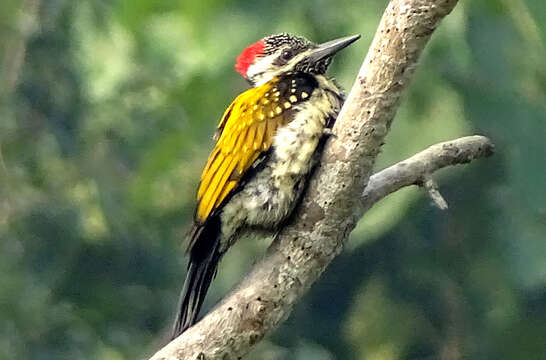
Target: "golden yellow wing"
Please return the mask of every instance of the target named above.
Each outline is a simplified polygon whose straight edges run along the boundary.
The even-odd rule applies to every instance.
[[[268,150],[272,144],[274,135],[278,127],[286,123],[288,117],[286,111],[292,106],[289,101],[283,101],[276,87],[277,78],[256,88],[249,89],[238,96],[225,112],[218,126],[217,141],[209,157],[201,176],[201,182],[198,189],[197,197],[198,203],[195,218],[196,222],[202,224],[214,210],[218,208],[239,182],[244,174],[262,153]]]

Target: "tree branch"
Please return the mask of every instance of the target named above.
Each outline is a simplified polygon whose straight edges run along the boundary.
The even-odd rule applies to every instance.
[[[458,0],[391,0],[384,14],[366,58],[333,130],[337,137],[332,139],[325,148],[320,167],[312,178],[307,191],[291,222],[280,232],[262,260],[256,264],[239,286],[198,323],[154,355],[151,359],[239,359],[247,353],[253,345],[275,329],[289,314],[293,306],[319,277],[333,258],[341,252],[344,242],[367,207],[361,199],[377,155],[388,131],[403,92],[409,83],[421,52],[440,20],[452,10]]]
[[[493,154],[494,146],[490,140],[483,136],[470,136],[433,145],[428,148],[409,158],[385,169],[371,176],[363,194],[361,202],[361,210],[365,212],[371,208],[377,202],[388,195],[406,186],[423,184],[424,180],[432,180],[431,176],[435,171],[448,166],[468,163],[473,160],[478,158],[487,157]]]

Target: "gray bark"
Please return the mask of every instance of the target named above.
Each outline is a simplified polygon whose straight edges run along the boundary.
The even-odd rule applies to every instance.
[[[154,355],[151,359],[239,359],[249,352],[252,346],[274,330],[290,313],[294,305],[320,276],[333,258],[341,252],[345,240],[363,214],[378,200],[404,186],[421,183],[440,206],[442,198],[430,176],[434,171],[445,166],[466,162],[492,153],[492,144],[485,137],[468,137],[434,146],[403,162],[381,171],[369,179],[377,155],[391,124],[403,92],[407,87],[423,48],[438,24],[456,5],[457,0],[392,0],[387,7],[366,58],[333,129],[336,135],[326,146],[319,168],[310,182],[308,190],[292,221],[278,234],[262,260],[257,263],[237,288],[200,321]]]
[[[468,163],[478,158],[488,157],[493,154],[494,147],[491,141],[487,138],[483,136],[469,136],[433,145],[428,148],[409,158],[385,169],[371,176],[363,194],[361,201],[361,211],[365,212],[371,208],[377,202],[388,195],[404,187],[412,185],[416,185],[425,187],[424,182],[433,182],[431,175],[439,169],[449,166]]]

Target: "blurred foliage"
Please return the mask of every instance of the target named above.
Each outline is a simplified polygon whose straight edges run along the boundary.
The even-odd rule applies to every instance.
[[[363,39],[339,55],[329,72],[349,89],[385,7],[386,1],[271,1],[33,0],[3,0],[0,23],[0,359],[144,359],[166,340],[185,269],[180,242],[191,220],[197,179],[212,142],[211,134],[225,106],[248,85],[233,70],[233,60],[245,46],[268,34],[284,31],[301,34],[317,42],[359,32]],[[481,0],[461,3],[439,28],[428,47],[377,164],[378,169],[407,157],[433,143],[476,132],[492,137],[498,153],[489,160],[441,172],[440,182],[451,209],[444,213],[433,208],[419,189],[405,189],[384,200],[362,220],[343,253],[280,329],[253,352],[252,359],[545,359],[546,355],[546,104],[546,3],[542,0]],[[265,241],[241,241],[225,259],[206,303],[209,308],[238,281],[267,245]]]

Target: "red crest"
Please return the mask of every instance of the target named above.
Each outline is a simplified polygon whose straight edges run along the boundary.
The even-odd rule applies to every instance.
[[[236,71],[240,73],[245,77],[247,76],[247,72],[249,67],[255,60],[256,56],[262,55],[265,45],[262,39],[261,40],[247,47],[237,58],[235,66]]]

